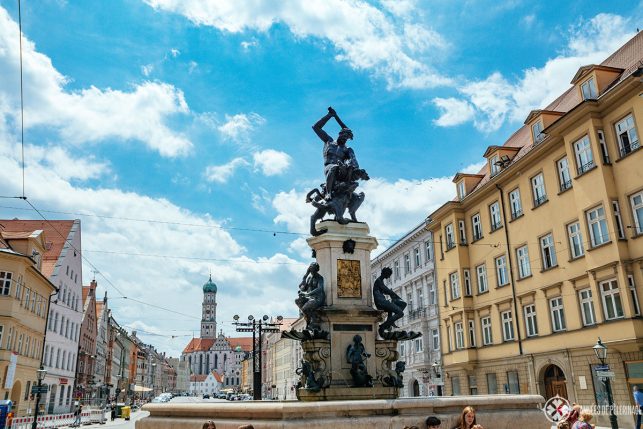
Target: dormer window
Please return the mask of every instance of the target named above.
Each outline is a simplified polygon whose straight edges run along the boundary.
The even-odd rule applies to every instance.
[[[457,183],[457,193],[458,199],[462,200],[465,196],[466,195],[466,191],[465,187],[464,180],[463,180]]]
[[[542,133],[543,129],[543,125],[542,121],[538,121],[532,125],[532,131],[533,143],[537,143],[541,142],[544,138],[544,134]]]
[[[581,85],[581,89],[583,100],[598,99],[598,93],[594,77],[592,77],[586,81]]]

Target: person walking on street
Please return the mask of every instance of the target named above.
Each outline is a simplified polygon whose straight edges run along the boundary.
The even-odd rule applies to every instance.
[[[81,423],[82,404],[79,404],[74,413],[74,421],[71,426],[74,427],[79,427]]]
[[[116,417],[116,405],[113,401],[111,404],[110,414],[111,420],[112,421],[114,421]]]
[[[643,411],[643,391],[640,391],[636,385],[633,388],[633,395],[635,403],[637,407],[637,409],[636,424],[635,429],[639,429],[641,424],[641,418]]]

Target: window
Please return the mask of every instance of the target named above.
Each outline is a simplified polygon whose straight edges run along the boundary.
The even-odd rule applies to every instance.
[[[630,197],[632,207],[634,222],[635,220],[635,234],[643,234],[643,192],[638,192],[640,193],[635,194]]]
[[[462,322],[456,322],[455,325],[456,345],[456,349],[463,349],[464,347],[464,335]]]
[[[457,191],[458,197],[460,200],[464,198],[466,194],[464,180],[461,181],[457,183]]]
[[[419,285],[417,289],[417,297],[418,309],[422,309],[424,308],[423,295],[423,289],[421,285]]]
[[[411,290],[410,290],[408,291],[407,291],[406,295],[407,301],[406,299],[407,305],[407,306],[409,313],[412,312],[414,307],[413,302],[413,295]]]
[[[529,258],[528,247],[529,246],[525,245],[516,250],[518,265],[518,270],[519,278],[525,278],[531,276],[531,271]]]
[[[618,285],[616,279],[602,282],[599,285],[601,293],[604,311],[606,320],[611,320],[625,317],[624,316]]]
[[[395,279],[400,279],[400,272],[399,261],[397,260],[395,261],[394,262],[394,275]]]
[[[498,393],[497,384],[497,377],[495,373],[488,373],[486,374],[487,384],[487,393],[490,394],[496,394]]]
[[[636,128],[632,114],[631,113],[615,125],[616,132],[621,156],[625,156],[634,150],[640,148],[640,143],[637,134]]]
[[[478,394],[477,383],[477,379],[475,375],[469,375],[468,378],[470,393],[472,395],[476,395]]]
[[[592,297],[592,293],[590,288],[580,290],[579,293],[578,291],[581,310],[582,321],[584,326],[590,326],[596,324],[596,320],[594,307]]]
[[[460,297],[460,289],[458,272],[454,272],[449,275],[450,279],[451,291],[451,299],[454,300]]]
[[[480,217],[479,213],[472,216],[473,241],[479,240],[481,239],[483,235]]]
[[[415,264],[415,268],[417,268],[421,266],[420,248],[415,248],[414,250]]]
[[[476,346],[475,335],[475,325],[474,320],[469,319],[471,320],[468,320],[469,342],[469,346],[471,347],[475,347]]]
[[[490,172],[491,176],[493,176],[497,174],[500,170],[499,159],[498,155],[494,155],[490,160]]]
[[[618,238],[621,239],[625,239],[625,235],[622,220],[619,203],[616,199],[612,201],[612,206],[614,213],[615,220]]]
[[[472,296],[472,291],[470,275],[470,271],[468,268],[464,268],[466,269],[463,269],[463,274],[464,284],[465,296]]]
[[[566,324],[564,314],[563,304],[562,297],[558,297],[549,300],[551,314],[552,324],[552,330],[555,332],[564,331],[566,328]]]
[[[609,154],[608,151],[603,130],[597,130],[598,140],[602,158],[603,164],[610,164]]]
[[[634,275],[628,275],[627,278],[628,284],[628,288],[630,291],[632,301],[634,309],[634,315],[639,316],[641,315],[640,307],[633,276]],[[1,329],[0,331],[0,345],[1,343]]]
[[[425,243],[425,246],[426,260],[429,261],[433,260],[433,244],[430,240]]]
[[[524,313],[526,329],[526,333],[527,337],[533,337],[538,335],[538,331],[536,315],[536,308],[534,304],[524,306]]]
[[[495,259],[496,270],[497,278],[497,282],[499,287],[509,284],[508,276],[506,256],[504,255]]]
[[[445,228],[446,243],[446,247],[447,251],[455,247],[455,240],[454,235],[453,224],[449,223]]]
[[[22,297],[22,275],[18,275],[17,281],[14,282],[16,286],[15,291],[15,298],[20,301],[21,301]],[[1,277],[1,273],[0,275]]]
[[[544,138],[544,134],[542,133],[543,127],[542,121],[539,121],[532,125],[532,135],[534,144],[541,142]]]
[[[594,163],[593,156],[591,149],[589,137],[586,135],[578,141],[573,144],[575,153],[578,173],[579,175],[585,172],[594,167]]]
[[[432,329],[432,349],[435,351],[439,351],[440,347],[439,337],[439,333],[438,329]]]
[[[506,311],[501,313],[502,324],[503,330],[503,341],[512,341],[514,338],[513,320],[511,311]]]
[[[544,182],[544,178],[542,172],[531,179],[532,187],[534,202],[534,208],[539,206],[547,201],[547,199]]]
[[[460,378],[457,376],[455,376],[451,378],[452,390],[452,394],[455,395],[461,395],[460,384]]]
[[[581,84],[581,89],[583,100],[596,99],[598,98],[598,93],[595,81],[593,77]]]
[[[476,267],[477,278],[478,286],[478,292],[481,293],[486,292],[488,289],[487,277],[486,270],[486,266],[483,264]]]
[[[466,245],[467,243],[466,232],[465,221],[463,220],[458,220],[458,225],[460,244],[462,245]]]
[[[579,222],[575,222],[568,225],[567,228],[571,255],[572,259],[578,258],[584,255],[584,251],[582,234]]]
[[[500,216],[500,211],[499,204],[497,201],[492,204],[489,207],[491,223],[491,231],[494,231],[498,229],[502,226]]]
[[[450,352],[454,350],[453,343],[452,335],[451,334],[451,327],[449,326],[447,326],[447,330],[448,344],[448,351]]]
[[[542,259],[542,264],[543,270],[549,269],[557,265],[557,261],[553,238],[552,234],[548,234],[540,239]]]
[[[0,271],[0,294],[5,296],[9,296],[10,295],[10,291],[12,274],[11,272]]]
[[[414,340],[415,350],[416,353],[420,353],[423,352],[423,342],[421,337],[419,338],[417,338]]]
[[[409,254],[405,254],[404,257],[404,263],[405,275],[410,273],[411,267]]]
[[[569,166],[568,159],[565,157],[557,161],[558,174],[560,185],[560,191],[562,192],[572,187],[572,183],[571,176],[569,170]]]
[[[511,371],[507,372],[508,388],[508,392],[506,393],[513,394],[520,394],[520,387],[518,373],[517,371]]]
[[[488,316],[486,317],[481,318],[481,324],[483,341],[483,345],[488,345],[492,344],[492,339],[491,318]]]
[[[518,188],[509,193],[509,197],[511,210],[511,216],[512,220],[522,216],[523,212],[522,209],[520,193]]]
[[[590,232],[590,236],[592,247],[596,247],[609,241],[609,236],[607,228],[607,223],[605,217],[605,212],[602,206],[601,206],[587,212],[587,219]]]
[[[429,296],[429,305],[433,305],[437,304],[436,296],[435,285],[432,281],[428,286]]]
[[[0,348],[2,347],[3,333],[4,328],[3,325],[0,325]]]

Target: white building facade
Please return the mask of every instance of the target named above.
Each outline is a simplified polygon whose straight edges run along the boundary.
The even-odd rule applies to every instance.
[[[51,303],[47,329],[47,333],[43,363],[47,373],[44,383],[49,384],[50,390],[45,396],[46,412],[51,414],[66,413],[72,409],[79,338],[83,313],[82,290],[81,226],[79,220],[72,221],[53,221],[56,231],[48,227],[46,241],[51,241],[54,252],[61,248],[49,279],[60,290]],[[70,222],[69,227],[66,222]],[[65,236],[64,240],[61,235]]]
[[[398,342],[399,359],[406,362],[406,369],[403,374],[404,384],[401,396],[442,396],[444,385],[441,368],[440,336],[439,323],[438,290],[435,280],[434,241],[431,233],[425,229],[423,222],[371,261],[372,283],[380,274],[382,268],[389,267],[393,272],[391,278],[387,280],[387,286],[400,296],[407,304],[404,317],[395,323],[401,330],[421,332],[422,336],[414,340]]]

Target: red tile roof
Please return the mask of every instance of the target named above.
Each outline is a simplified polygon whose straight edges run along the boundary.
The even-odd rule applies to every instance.
[[[207,377],[207,375],[199,375],[195,374],[190,376],[190,381],[193,382],[204,382]]]
[[[232,350],[236,349],[237,346],[241,346],[242,350],[247,352],[252,350],[253,346],[252,341],[252,337],[227,337],[226,339],[230,343]]]
[[[192,338],[192,340],[188,344],[183,351],[183,353],[190,353],[200,351],[205,351],[210,349],[214,343],[215,339]]]
[[[223,376],[216,372],[217,371],[212,371],[213,376],[217,382],[222,383],[223,383]]]
[[[45,254],[43,255],[42,272],[46,277],[50,277],[53,273],[57,261],[61,253],[65,243],[74,224],[74,220],[54,220],[50,221],[38,220],[0,220],[0,224],[4,233],[27,232],[31,233],[36,230],[43,230],[45,242]]]

